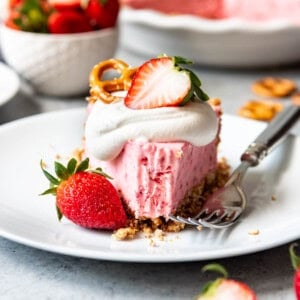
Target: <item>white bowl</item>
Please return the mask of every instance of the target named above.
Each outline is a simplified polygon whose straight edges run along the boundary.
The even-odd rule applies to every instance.
[[[158,54],[165,53],[169,55],[180,55],[192,59],[195,63],[212,66],[239,67],[257,67],[279,65],[300,61],[300,26],[281,20],[277,20],[265,22],[253,22],[237,19],[215,20],[204,19],[199,17],[184,15],[169,15],[160,13],[150,10],[136,10],[128,8],[123,8],[120,15],[120,44],[125,48],[147,56],[157,56]]]
[[[0,62],[0,107],[7,102],[13,98],[18,91],[20,87],[20,80],[18,75],[12,69]]]
[[[14,30],[2,25],[0,29],[0,38],[3,58],[10,66],[33,86],[38,93],[56,96],[72,96],[84,94],[88,91],[88,78],[92,67],[100,61],[113,57],[118,43],[118,28],[111,28],[83,33],[71,34],[40,34]]]

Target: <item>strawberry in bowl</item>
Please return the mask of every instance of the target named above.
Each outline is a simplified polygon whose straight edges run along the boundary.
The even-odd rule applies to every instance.
[[[7,18],[1,26],[0,35],[2,55],[5,61],[9,65],[31,85],[37,93],[59,97],[83,96],[87,94],[89,88],[88,75],[91,68],[98,62],[114,56],[118,42],[118,32],[117,23],[119,7],[117,0],[98,1],[98,9],[90,0],[85,3],[78,0],[10,0]],[[110,19],[101,23],[95,16],[100,12],[99,6],[102,10],[103,20]]]
[[[116,25],[119,11],[119,4],[118,0],[88,0],[88,1],[72,0],[10,0],[8,7],[8,16],[5,22],[6,26],[15,29],[32,32],[49,33],[74,33],[90,31],[113,27]]]

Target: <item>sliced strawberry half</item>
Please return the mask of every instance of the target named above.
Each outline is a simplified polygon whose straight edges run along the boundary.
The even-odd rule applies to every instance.
[[[205,285],[201,293],[196,296],[196,300],[253,300],[257,300],[255,293],[249,286],[242,282],[232,279],[227,279],[228,275],[226,269],[221,265],[214,263],[207,265],[203,267],[202,271],[212,271],[220,273],[224,276],[220,277],[213,281],[212,281]]]
[[[245,284],[241,282],[235,280],[229,279],[216,279],[207,291],[197,297],[196,300],[220,300],[218,299],[227,300],[255,300],[257,299],[254,292]]]
[[[200,88],[201,83],[197,76],[190,70],[182,68],[179,64],[189,64],[189,61],[180,57],[170,57],[165,56],[152,59],[143,64],[137,71],[133,79],[132,84],[125,98],[125,105],[133,109],[146,109],[170,106],[177,106],[182,105],[192,99],[208,100],[208,97]]]

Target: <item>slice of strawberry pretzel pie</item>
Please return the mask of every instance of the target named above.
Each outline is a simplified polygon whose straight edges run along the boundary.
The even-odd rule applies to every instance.
[[[221,111],[219,100],[208,100],[208,96],[200,88],[201,82],[195,74],[184,67],[189,62],[183,58],[163,56],[148,61],[135,70],[122,61],[112,59],[95,66],[90,75],[91,95],[89,99],[88,114],[85,129],[85,153],[93,167],[100,167],[113,178],[111,182],[118,190],[131,221],[130,226],[136,231],[147,228],[177,231],[183,228],[183,224],[175,223],[167,218],[171,214],[194,215],[201,209],[204,196],[223,184],[228,174],[228,168],[225,162],[217,162],[217,147],[219,142]],[[110,70],[118,71],[121,77],[110,80],[102,80],[102,74]],[[122,229],[118,238],[128,238],[130,234]]]

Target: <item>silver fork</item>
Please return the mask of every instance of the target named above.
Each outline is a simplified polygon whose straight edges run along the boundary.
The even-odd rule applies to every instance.
[[[201,226],[216,229],[220,229],[228,227],[236,223],[244,210],[246,206],[247,199],[242,187],[242,181],[246,171],[250,167],[257,166],[263,158],[267,156],[287,135],[289,129],[293,126],[300,116],[300,106],[295,106],[291,105],[285,109],[274,118],[267,127],[248,147],[241,157],[241,163],[233,172],[225,186],[214,193],[206,200],[203,208],[197,216],[185,218],[178,216],[169,215],[169,218],[175,221],[197,226]]]

